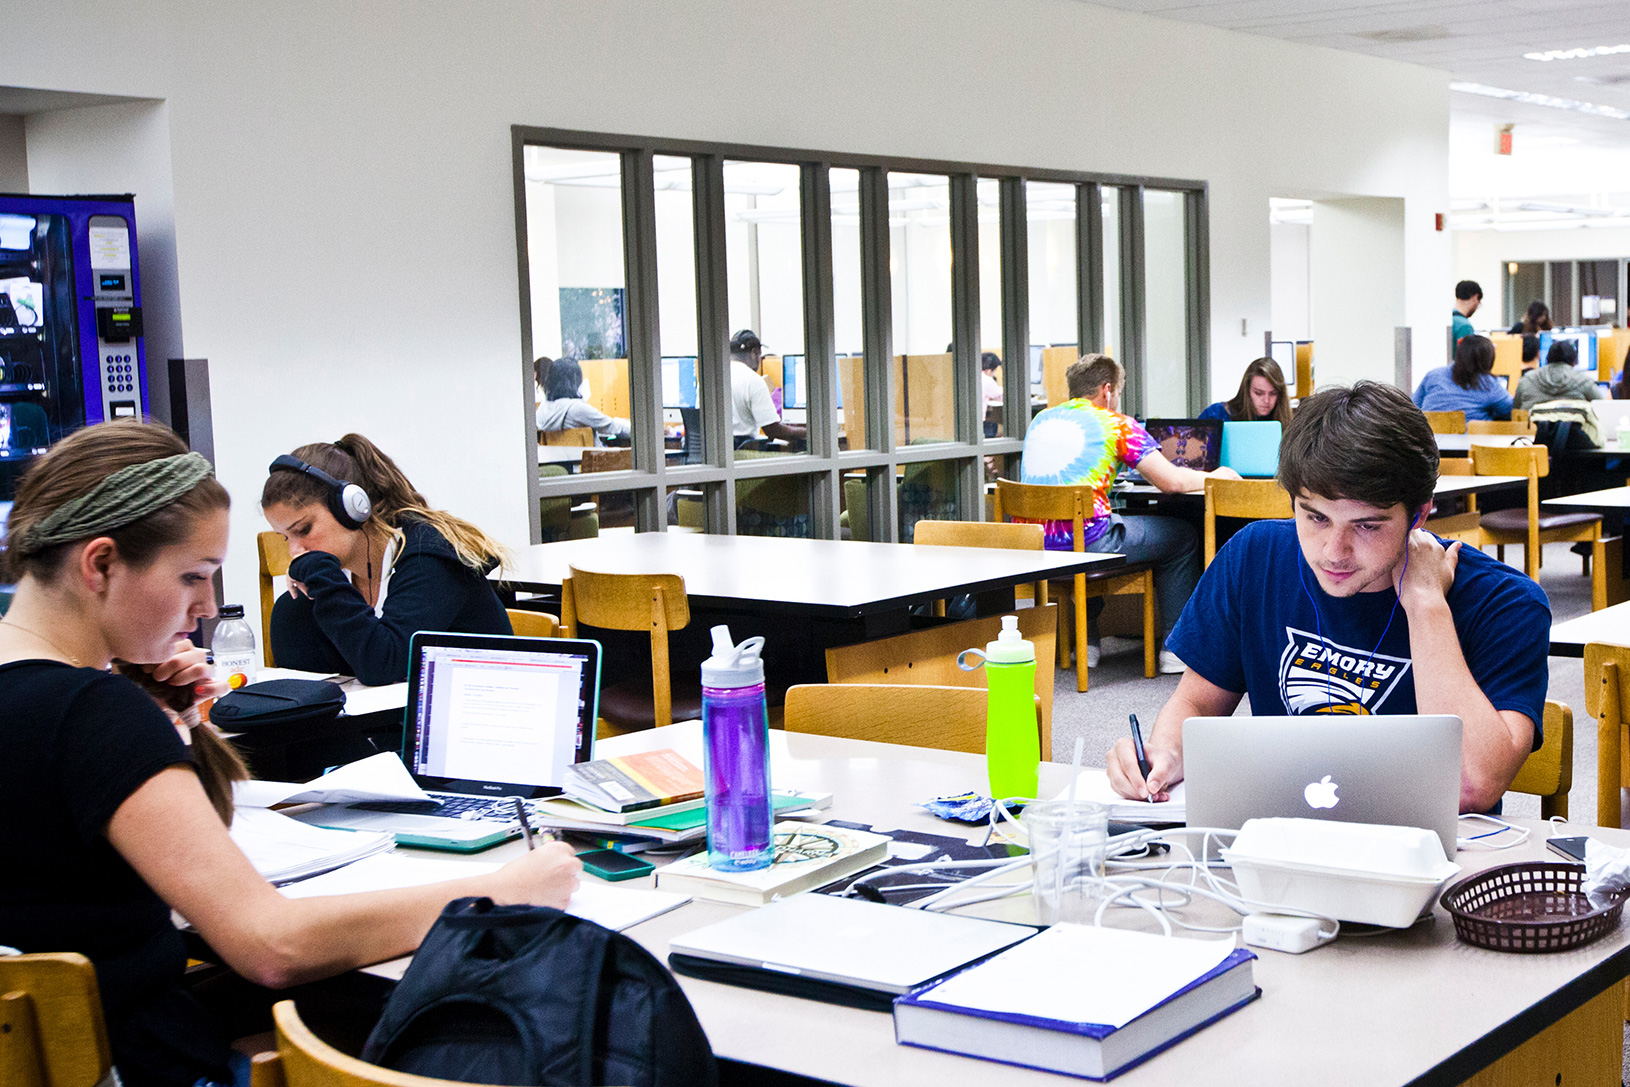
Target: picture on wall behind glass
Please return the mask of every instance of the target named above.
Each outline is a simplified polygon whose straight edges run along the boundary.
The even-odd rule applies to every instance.
[[[561,355],[581,359],[621,359],[627,357],[624,317],[625,311],[625,290],[620,287],[595,288],[563,287],[559,289],[560,299]]]

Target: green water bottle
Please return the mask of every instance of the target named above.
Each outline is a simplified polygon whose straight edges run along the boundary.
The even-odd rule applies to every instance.
[[[997,801],[1010,797],[1035,798],[1038,786],[1040,751],[1035,694],[1036,657],[1033,643],[1022,638],[1017,626],[1017,615],[1007,615],[1002,618],[1002,629],[996,640],[988,643],[984,651],[967,650],[958,660],[968,670],[979,665],[964,664],[962,657],[982,655],[987,677],[987,728],[986,749],[990,796]]]

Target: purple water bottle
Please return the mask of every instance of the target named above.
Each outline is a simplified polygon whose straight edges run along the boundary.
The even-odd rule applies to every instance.
[[[751,637],[734,646],[727,625],[712,627],[713,655],[701,664],[709,866],[730,872],[764,868],[772,862],[772,808],[768,752],[768,730],[761,637]]]

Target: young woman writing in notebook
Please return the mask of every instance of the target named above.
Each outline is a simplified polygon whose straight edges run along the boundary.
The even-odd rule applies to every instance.
[[[220,693],[202,654],[185,639],[199,620],[215,612],[212,578],[226,553],[229,498],[205,461],[164,428],[129,421],[89,427],[60,442],[20,480],[0,563],[0,581],[16,581],[15,598],[0,627],[0,835],[8,844],[6,879],[0,881],[0,942],[29,952],[79,951],[95,963],[115,1064],[126,1087],[182,1087],[231,1079],[224,1029],[182,983],[187,954],[169,912],[179,911],[237,974],[263,986],[284,987],[404,954],[417,945],[447,902],[467,894],[563,907],[576,885],[579,866],[565,846],[551,843],[490,874],[426,887],[302,900],[287,900],[265,882],[228,836],[232,779],[247,776],[235,753],[208,727],[172,707]],[[108,671],[116,661],[145,685]]]
[[[274,460],[261,494],[262,511],[272,528],[288,539],[291,556],[289,591],[274,604],[270,632],[271,648],[279,666],[308,671],[352,675],[367,685],[383,685],[407,679],[409,641],[416,631],[427,630],[508,635],[512,632],[506,613],[486,575],[503,561],[503,547],[472,523],[432,508],[394,462],[365,437],[350,433],[336,442],[308,444]]]

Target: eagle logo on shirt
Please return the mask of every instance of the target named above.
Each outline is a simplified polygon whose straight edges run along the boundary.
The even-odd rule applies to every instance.
[[[1287,627],[1287,646],[1282,655],[1279,670],[1280,695],[1291,714],[1373,714],[1411,667],[1411,660],[1341,645],[1313,633]]]

